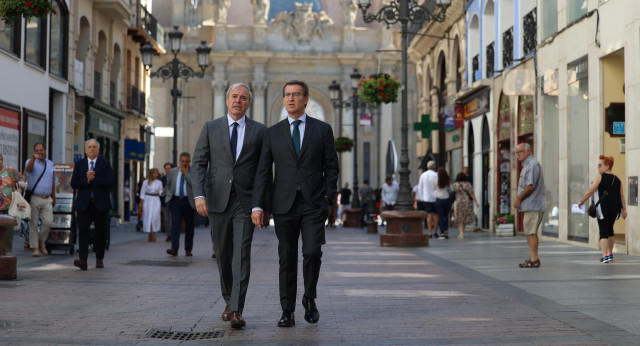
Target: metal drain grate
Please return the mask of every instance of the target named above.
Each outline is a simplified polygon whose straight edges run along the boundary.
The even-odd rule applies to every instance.
[[[224,331],[198,332],[183,332],[173,331],[159,330],[153,329],[145,336],[148,338],[168,340],[177,340],[186,341],[197,340],[218,339],[224,337]]]
[[[162,261],[142,260],[132,260],[124,264],[127,265],[131,265],[150,266],[173,267],[185,267],[189,266],[193,262],[177,261]]]

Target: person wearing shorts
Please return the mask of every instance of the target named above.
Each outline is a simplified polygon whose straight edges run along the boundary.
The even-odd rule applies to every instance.
[[[438,216],[435,204],[436,201],[435,192],[437,181],[436,165],[435,161],[429,161],[427,164],[427,170],[420,176],[419,183],[420,194],[422,199],[425,210],[427,213],[427,219],[428,235],[434,238],[438,238]]]
[[[522,163],[522,169],[519,177],[517,197],[514,203],[514,207],[523,213],[523,225],[531,258],[518,265],[522,268],[539,268],[541,264],[538,254],[538,233],[544,213],[544,205],[545,201],[544,188],[544,181],[540,164],[531,154],[531,146],[527,143],[521,143],[516,148],[515,154],[518,161]]]

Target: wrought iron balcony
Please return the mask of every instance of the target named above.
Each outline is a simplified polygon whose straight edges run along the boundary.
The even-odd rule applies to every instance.
[[[514,49],[513,34],[514,30],[513,25],[503,33],[502,36],[503,49],[502,53],[503,63],[503,68],[510,66],[513,62],[513,53]]]
[[[494,46],[494,42],[491,42],[486,48],[485,59],[486,57],[486,78],[491,78],[494,74],[494,65],[495,61]]]
[[[523,48],[524,56],[535,50],[537,45],[537,9],[535,8],[525,15],[523,19],[524,32],[523,41]]]
[[[126,98],[126,109],[131,112],[136,113],[137,111],[140,116],[146,116],[146,94],[133,85],[129,85],[127,89]]]
[[[156,51],[156,54],[163,54],[166,52],[164,48],[164,30],[155,17],[148,11],[146,7],[140,4],[139,0],[137,0],[135,11],[135,18],[132,19],[131,26],[128,30],[128,34],[132,37],[135,42],[142,44],[149,42]]]

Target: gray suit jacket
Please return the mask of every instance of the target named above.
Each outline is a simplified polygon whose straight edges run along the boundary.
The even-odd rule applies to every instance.
[[[209,212],[224,212],[227,207],[232,186],[235,190],[241,204],[246,213],[251,213],[254,187],[254,180],[262,146],[263,136],[267,129],[266,126],[246,117],[244,139],[238,160],[234,163],[231,152],[229,128],[226,116],[214,120],[206,122],[198,139],[193,158],[193,184],[195,196],[205,196],[207,200],[207,205]]]
[[[299,159],[294,151],[288,118],[270,127],[264,137],[262,151],[255,182],[254,207],[265,208],[271,202],[271,209],[266,209],[275,214],[285,214],[291,209],[299,186],[304,199],[318,207],[327,206],[326,197],[330,201],[334,200],[337,190],[337,184],[339,169],[338,157],[335,149],[332,129],[330,125],[307,115],[303,140]],[[271,180],[271,168],[275,163],[275,177]],[[267,189],[272,186],[273,199],[268,196]]]
[[[165,202],[169,203],[174,196],[175,187],[177,180],[179,169],[179,167],[174,167],[170,172],[167,178],[165,189]],[[189,173],[185,175],[185,183],[186,185],[189,203],[194,210],[195,208],[194,195],[192,185],[192,172],[191,167]]]

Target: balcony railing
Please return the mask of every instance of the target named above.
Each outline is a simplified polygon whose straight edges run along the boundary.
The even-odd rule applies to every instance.
[[[486,48],[486,55],[485,53],[486,61],[486,76],[487,78],[491,78],[494,74],[494,65],[495,61],[494,46],[494,42],[491,42]]]
[[[477,55],[473,57],[472,62],[472,81],[474,82],[478,79],[479,75],[479,55]]]
[[[510,66],[513,62],[513,52],[514,48],[513,41],[513,33],[514,29],[513,26],[504,32],[502,36],[503,50],[502,54],[503,62],[503,68]]]
[[[523,41],[523,48],[524,56],[535,50],[537,45],[537,15],[536,8],[525,15],[523,19],[524,32]]]
[[[138,89],[137,87],[133,86],[129,86],[127,89],[127,96],[126,94],[127,101],[126,106],[127,110],[139,112],[141,115],[146,116],[146,94]]]
[[[157,42],[158,22],[154,16],[147,10],[145,6],[139,4],[136,8],[136,27],[143,28],[151,38]]]

